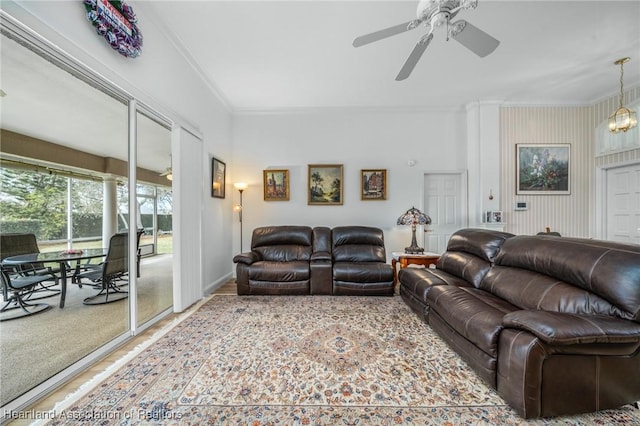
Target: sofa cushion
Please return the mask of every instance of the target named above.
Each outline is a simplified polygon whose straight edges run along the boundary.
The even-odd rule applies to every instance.
[[[502,322],[505,314],[518,310],[518,308],[499,298],[485,291],[470,287],[435,286],[428,293],[427,297],[430,310],[436,312],[449,326],[484,352],[492,357],[497,357],[499,335],[503,328]]]
[[[309,262],[301,261],[281,262],[262,261],[252,264],[249,268],[249,281],[283,282],[304,281],[310,279],[310,267]]]
[[[389,283],[379,282],[371,283],[353,282],[333,281],[333,295],[367,296],[393,296],[394,292],[393,282]]]
[[[366,262],[362,263],[348,262],[335,262],[333,265],[333,277],[334,281],[353,282],[362,283],[393,282],[393,270],[389,264],[376,262]]]
[[[441,285],[464,286],[471,286],[468,282],[444,271],[436,269],[407,267],[402,269],[398,272],[398,278],[400,282],[400,286],[406,290],[415,298],[426,304],[428,291],[434,286]]]
[[[337,227],[332,229],[332,254],[335,262],[386,262],[386,256],[383,232],[381,229],[371,227],[353,226],[346,226],[344,227]]]
[[[615,316],[640,322],[640,246],[629,245],[605,241],[543,236],[522,236],[506,239],[495,260],[496,265],[525,269],[549,276],[581,288],[597,295],[620,308]]]
[[[608,301],[595,294],[552,277],[528,270],[510,267],[494,266],[482,282],[480,288],[501,298],[522,309],[539,310],[580,314],[605,315],[623,317],[628,314]]]
[[[463,252],[472,254],[488,262],[493,262],[494,258],[497,254],[505,240],[514,236],[513,234],[487,229],[478,229],[471,228],[460,230],[454,233],[449,239],[447,247],[447,252]]]
[[[312,228],[305,226],[271,226],[257,228],[253,231],[251,244],[252,250],[258,254],[262,260],[285,262],[299,260],[310,261],[312,250]]]
[[[290,281],[286,282],[278,281],[273,282],[269,281],[254,281],[250,280],[248,283],[248,292],[243,294],[260,295],[280,295],[284,294],[289,295],[308,295],[310,291],[310,284],[309,280],[299,281]]]
[[[577,345],[607,343],[619,344],[632,343],[633,352],[623,353],[631,356],[638,348],[640,337],[640,324],[608,316],[579,315],[553,312],[547,312],[524,310],[512,312],[504,316],[503,323],[506,327],[522,329],[530,332],[548,344],[561,345]]]
[[[438,261],[437,268],[459,278],[467,283],[477,287],[490,269],[491,264],[485,260],[479,258],[472,254],[464,252],[444,252]]]

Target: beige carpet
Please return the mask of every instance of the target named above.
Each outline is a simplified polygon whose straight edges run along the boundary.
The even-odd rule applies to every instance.
[[[82,300],[97,293],[96,289],[86,285],[81,288],[73,284],[69,284],[64,309],[58,308],[59,296],[41,300],[53,306],[48,311],[34,315],[0,323],[0,405],[3,405],[42,382],[126,331],[128,327],[128,299],[108,304],[89,306],[83,304]],[[139,323],[143,323],[172,305],[172,255],[161,255],[143,259],[141,265],[141,276],[138,280]]]
[[[247,424],[262,425],[295,424],[331,425],[450,424],[526,424],[434,333],[409,310],[399,297],[328,297],[322,296],[268,297],[215,296],[77,401],[68,401],[55,410],[53,425],[66,424]],[[626,405],[618,410],[532,422],[539,424],[640,424],[640,410]]]

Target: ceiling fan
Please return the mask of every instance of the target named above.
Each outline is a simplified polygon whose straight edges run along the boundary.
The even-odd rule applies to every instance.
[[[172,166],[172,159],[170,155],[170,166],[166,168],[165,172],[159,174],[159,176],[164,177],[165,177],[170,181],[172,181],[173,177]]]
[[[162,177],[166,177],[169,181],[172,181],[173,176],[172,169],[171,167],[167,167],[165,172],[164,172],[158,175]]]
[[[484,57],[491,53],[496,49],[500,42],[488,34],[462,19],[451,23],[450,20],[456,16],[461,9],[476,9],[478,0],[421,0],[418,5],[417,12],[417,19],[358,37],[353,42],[353,46],[357,47],[399,34],[416,28],[422,23],[429,31],[420,38],[397,76],[395,80],[400,81],[408,78],[419,60],[433,38],[434,29],[446,24],[447,32],[447,40],[451,37],[479,56]]]

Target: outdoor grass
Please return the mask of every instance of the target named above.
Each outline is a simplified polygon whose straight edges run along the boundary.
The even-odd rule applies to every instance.
[[[171,234],[158,235],[157,254],[173,253],[173,249],[172,245],[173,239]],[[47,252],[60,251],[69,248],[66,242],[59,242],[53,243],[39,242],[39,247],[41,252]],[[74,242],[72,248],[77,249],[101,248],[101,240],[97,239],[95,240],[84,241],[78,242]],[[152,236],[141,236],[141,245],[152,243]]]

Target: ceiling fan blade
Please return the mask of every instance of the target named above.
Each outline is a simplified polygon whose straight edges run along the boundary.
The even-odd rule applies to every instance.
[[[480,57],[485,57],[494,51],[500,43],[499,41],[490,35],[464,20],[460,20],[451,24],[450,36]]]
[[[355,38],[352,44],[354,47],[358,47],[367,44],[386,38],[411,30],[417,27],[421,22],[420,20],[413,20],[408,22],[397,25]]]
[[[433,33],[429,33],[421,38],[415,46],[399,73],[396,77],[395,81],[400,81],[404,80],[408,78],[433,38]]]

